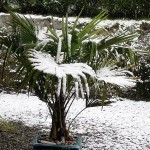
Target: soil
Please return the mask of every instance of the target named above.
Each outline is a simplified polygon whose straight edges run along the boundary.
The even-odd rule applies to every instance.
[[[33,140],[36,135],[41,129],[41,128],[36,126],[34,127],[29,127],[24,125],[23,123],[19,122],[4,122],[0,120],[0,150],[32,150],[32,144]]]
[[[16,122],[12,121],[8,122],[0,119],[0,150],[32,150],[32,144],[35,137],[38,133],[44,133],[44,137],[43,135],[39,142],[44,143],[50,143],[48,140],[48,132],[46,131],[42,131],[42,127],[36,126],[30,127],[25,125],[21,122]],[[60,144],[65,145],[71,144],[71,145],[75,144],[76,139],[73,139],[64,143],[58,141],[52,142],[51,143],[56,144]]]

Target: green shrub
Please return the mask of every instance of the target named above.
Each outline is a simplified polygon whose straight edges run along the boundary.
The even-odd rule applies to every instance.
[[[141,81],[137,82],[137,84],[135,88],[136,90],[136,95],[138,98],[138,99],[140,98],[145,99],[149,101],[150,99],[150,56],[146,56],[148,57],[142,57],[142,58],[138,67],[135,71],[135,75],[139,76],[140,78],[141,76]]]

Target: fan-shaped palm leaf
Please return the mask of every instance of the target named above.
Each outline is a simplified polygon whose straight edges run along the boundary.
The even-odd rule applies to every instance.
[[[95,77],[95,73],[90,66],[87,65],[82,63],[64,64],[57,64],[54,59],[50,54],[43,53],[39,51],[38,51],[33,50],[28,53],[29,59],[29,60],[32,64],[31,65],[35,68],[33,69],[38,70],[44,72],[44,73],[56,76],[59,79],[63,79],[64,82],[63,87],[64,89],[66,86],[66,81],[64,81],[67,75],[71,75],[75,80],[76,92],[78,89],[78,83],[76,82],[80,82],[81,84],[81,80],[80,77],[82,77],[86,85],[86,91],[88,94],[89,95],[88,87],[87,83],[87,79],[86,74],[87,74],[94,78]],[[61,86],[61,80],[59,80],[58,87],[59,87],[59,91],[58,91],[60,94]]]
[[[133,78],[130,77],[131,76],[133,77],[133,73],[129,71],[122,69],[117,69],[110,67],[104,67],[97,71],[96,75],[98,80],[101,80],[107,82],[105,83],[109,83],[117,85],[121,87],[131,87],[135,86],[136,82]]]

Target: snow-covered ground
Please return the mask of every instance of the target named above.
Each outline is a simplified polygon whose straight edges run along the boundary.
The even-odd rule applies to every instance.
[[[125,99],[122,101],[117,101],[109,106],[105,106],[101,111],[101,107],[97,107],[89,108],[82,112],[78,118],[75,121],[72,126],[72,131],[77,132],[82,135],[83,139],[83,150],[150,150],[150,102],[146,102],[140,101],[137,102]],[[28,97],[27,95],[23,94],[15,95],[11,94],[7,94],[1,93],[0,96],[0,117],[9,120],[18,120],[22,121],[27,125],[40,125],[44,127],[48,127],[51,121],[48,115],[48,110],[45,103],[41,102],[36,96],[32,96]],[[80,99],[80,100],[75,101],[75,103],[71,109],[68,118],[68,122],[75,116],[78,111],[84,108],[84,101]]]
[[[132,27],[133,29],[133,25],[136,29],[140,27],[138,26],[144,22],[149,23],[150,23],[150,21],[148,20],[132,20],[122,19],[118,20],[116,19],[114,20],[104,20],[101,22],[100,23],[101,26],[106,27],[111,26],[117,23],[121,25],[121,26],[128,27]],[[59,24],[59,26],[61,26],[62,18],[53,16],[47,16],[37,15],[27,14],[23,16],[27,17],[28,19],[32,18],[34,20],[35,24],[37,23],[38,25],[43,26],[48,25],[48,23],[51,23],[46,19],[53,19],[55,23],[56,24],[54,25]],[[9,14],[5,13],[0,13],[0,21],[5,23],[8,18],[9,18]],[[82,25],[86,24],[91,21],[91,18],[85,17],[87,18],[79,18],[78,24],[84,24]],[[68,17],[69,24],[71,24],[75,22],[76,18],[77,17]],[[57,30],[57,27],[56,28]]]

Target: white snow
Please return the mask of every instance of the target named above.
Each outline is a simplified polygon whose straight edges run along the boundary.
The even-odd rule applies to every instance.
[[[71,45],[72,35],[71,34],[67,34],[68,40],[68,44],[69,56],[71,56]]]
[[[99,23],[100,25],[104,27],[108,26],[112,26],[114,24],[119,23],[123,28],[124,26],[128,27],[126,26],[130,27],[130,30],[135,30],[135,28],[137,29],[136,27],[138,26],[139,28],[139,25],[143,22],[145,22],[150,23],[150,21],[148,20],[128,20],[126,19],[120,20],[114,19],[116,20],[104,20]],[[35,19],[39,20],[43,21],[41,20],[51,19],[55,20],[55,21],[60,23],[62,20],[62,18],[53,16],[47,16],[37,15],[28,14],[24,15],[24,16],[30,19],[31,18],[35,20],[37,20]],[[80,17],[78,21],[79,24],[85,24],[91,21],[91,18],[85,17],[87,18],[82,18]],[[68,17],[69,24],[70,22],[71,24],[75,22],[76,18],[77,17]],[[5,13],[0,13],[0,16],[9,16],[9,14]],[[18,14],[21,16],[22,16],[22,14]]]
[[[38,39],[42,41],[43,41],[47,40],[47,36],[46,35],[47,31],[47,27],[43,27],[40,29],[39,30],[37,34]]]
[[[66,87],[67,77],[63,77],[63,92],[64,96],[66,92]]]
[[[101,111],[101,107],[97,107],[89,108],[82,112],[78,118],[73,123],[71,127],[72,131],[81,134],[83,138],[83,150],[127,150],[149,150],[150,148],[150,102],[146,102],[140,101],[137,102],[125,99],[122,101],[117,101],[109,106],[105,106]],[[23,121],[27,125],[40,125],[44,127],[49,127],[51,120],[47,113],[49,113],[45,103],[41,102],[36,96],[32,96],[28,97],[27,95],[23,94],[16,95],[6,94],[1,93],[0,98],[0,103],[1,101],[0,110],[0,117],[9,120],[16,120]],[[73,117],[84,107],[85,103],[86,102],[80,99],[75,101],[73,106],[69,112],[67,119],[69,123]]]
[[[61,50],[62,46],[62,38],[60,36],[59,39],[57,51],[56,62],[59,63]]]
[[[10,95],[8,94],[0,94],[0,103],[1,101],[0,110],[0,118],[4,118],[8,120],[18,120],[23,121],[25,124],[30,125],[48,125],[51,119],[47,120],[47,116],[49,112],[48,111],[46,104],[39,100],[38,99],[38,98],[34,96],[30,96],[23,94],[18,94],[20,95],[14,94]],[[45,121],[46,119],[46,123]]]
[[[58,78],[58,82],[57,93],[58,98],[59,97],[61,89],[61,80],[62,82],[61,78]]]
[[[6,16],[10,14],[2,13],[1,11],[0,16],[6,15]]]

